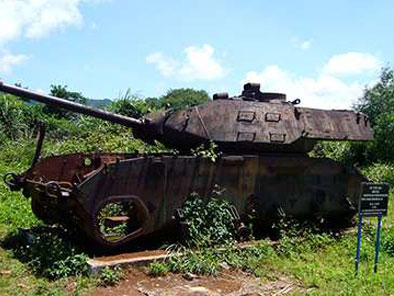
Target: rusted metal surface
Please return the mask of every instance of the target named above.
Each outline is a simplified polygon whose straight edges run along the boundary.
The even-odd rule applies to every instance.
[[[38,217],[49,223],[53,222],[76,225],[87,236],[101,246],[110,248],[126,244],[139,237],[158,232],[175,223],[176,210],[181,208],[186,196],[193,192],[197,192],[203,196],[208,194],[216,184],[226,189],[225,197],[236,208],[242,219],[253,214],[262,222],[267,221],[281,213],[293,216],[339,217],[351,215],[357,204],[359,192],[359,185],[363,178],[356,170],[344,168],[334,161],[327,159],[314,159],[309,157],[276,155],[264,156],[251,155],[247,156],[229,156],[221,157],[214,163],[208,159],[185,156],[176,157],[163,155],[145,157],[110,154],[96,155],[73,155],[45,158],[22,176],[24,192],[32,196],[33,210]],[[128,228],[128,233],[118,239],[109,239],[100,231],[99,220],[99,212],[108,204],[126,201],[130,203],[130,208],[134,208],[129,217],[122,216],[109,218],[119,223],[133,221],[134,225]],[[85,165],[86,158],[92,160],[90,167]]]
[[[175,112],[169,110],[157,112],[139,120],[96,109],[9,85],[0,82],[0,91],[61,107],[76,112],[132,127],[135,134],[146,141],[158,140],[169,146],[184,152],[213,140],[224,154],[216,162],[188,155],[176,156],[164,154],[145,156],[134,154],[73,154],[42,159],[21,175],[7,174],[4,179],[13,191],[23,189],[24,194],[32,198],[32,207],[35,214],[47,223],[59,223],[77,228],[95,243],[105,248],[114,248],[128,244],[136,239],[159,233],[166,229],[176,230],[182,221],[177,220],[185,198],[193,192],[206,197],[216,184],[225,189],[225,197],[234,207],[234,214],[240,221],[240,225],[252,215],[260,223],[268,223],[280,213],[297,217],[338,217],[343,220],[354,213],[358,200],[360,185],[364,178],[356,169],[344,167],[333,160],[308,158],[306,154],[318,140],[371,140],[372,134],[369,119],[365,114],[343,110],[322,110],[297,107],[299,100],[287,103],[285,94],[261,93],[258,84],[246,84],[241,96],[231,97],[225,94],[214,95],[214,99],[204,104]]]

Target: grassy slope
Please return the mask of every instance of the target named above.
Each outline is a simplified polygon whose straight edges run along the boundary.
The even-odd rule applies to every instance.
[[[365,295],[369,294],[378,295],[388,295],[394,293],[394,274],[392,270],[394,263],[394,258],[386,252],[381,252],[379,271],[378,275],[372,275],[373,262],[374,232],[367,232],[363,237],[361,253],[362,260],[359,278],[354,278],[354,259],[356,243],[356,234],[348,234],[339,239],[332,241],[327,245],[316,248],[294,244],[283,244],[287,249],[286,254],[279,255],[275,253],[262,259],[256,268],[257,273],[264,278],[271,279],[277,275],[285,274],[295,279],[303,285],[310,294],[328,294]],[[94,280],[85,277],[60,279],[55,282],[32,274],[28,267],[12,257],[10,252],[0,247],[0,295],[61,295],[73,293],[78,294],[93,286]],[[6,235],[14,231],[19,227],[29,227],[39,222],[30,211],[30,201],[25,199],[20,193],[10,193],[4,184],[0,181],[0,238],[4,239]],[[18,172],[28,167],[32,154],[31,145],[20,145],[0,151],[0,178],[6,171],[14,171]],[[387,234],[393,231],[387,227],[394,223],[394,204],[390,203],[389,217],[384,218],[383,226],[382,239],[386,239]],[[369,219],[371,223],[375,223],[374,219]]]

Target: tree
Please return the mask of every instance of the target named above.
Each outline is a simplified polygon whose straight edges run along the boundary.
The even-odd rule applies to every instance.
[[[159,108],[166,108],[167,105],[169,105],[175,110],[177,110],[189,107],[203,103],[209,100],[209,96],[207,92],[203,90],[196,90],[189,88],[182,88],[180,89],[169,90],[166,95],[160,97],[159,102]]]
[[[68,91],[67,86],[57,85],[51,85],[50,91],[50,95],[60,98],[68,100],[74,102],[82,104],[87,104],[88,100],[87,98],[83,96],[80,92],[74,92]],[[48,114],[52,115],[58,118],[70,118],[75,116],[70,112],[53,106],[47,105],[44,108],[44,112]]]
[[[375,140],[370,144],[367,145],[365,151],[368,158],[373,161],[377,161],[394,162],[394,70],[388,67],[383,69],[378,83],[372,87],[365,90],[363,96],[355,106],[355,109],[368,115],[370,118],[374,133]]]

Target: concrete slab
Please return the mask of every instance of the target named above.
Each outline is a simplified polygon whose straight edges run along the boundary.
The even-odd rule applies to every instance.
[[[113,267],[118,265],[123,266],[131,265],[134,266],[145,266],[152,262],[157,261],[163,261],[175,255],[182,256],[182,253],[177,252],[173,252],[166,250],[149,250],[145,251],[129,253],[124,253],[116,255],[97,257],[88,260],[88,264],[90,268],[91,274],[96,274],[102,269],[106,267]],[[258,242],[254,241],[238,243],[234,248],[243,249],[255,246]],[[218,247],[217,251],[223,251],[227,249],[223,247]]]

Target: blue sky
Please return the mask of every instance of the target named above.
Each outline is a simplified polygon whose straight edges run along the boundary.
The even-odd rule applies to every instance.
[[[261,82],[263,90],[287,92],[289,100],[299,96],[305,106],[325,108],[346,108],[361,95],[365,86],[373,84],[378,78],[381,67],[392,63],[394,59],[394,1],[388,1],[233,1],[177,0],[173,1],[97,0],[0,0],[0,78],[8,82],[17,82],[36,90],[48,91],[50,84],[67,84],[70,90],[82,91],[86,96],[97,99],[114,98],[129,88],[134,92],[145,97],[162,95],[170,88],[189,87],[207,90],[210,94],[226,91],[234,95],[240,93],[244,81]]]

